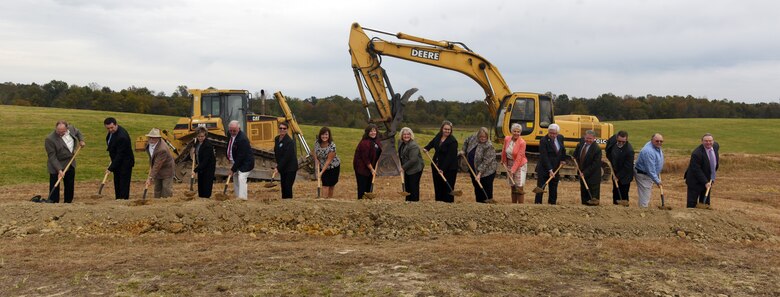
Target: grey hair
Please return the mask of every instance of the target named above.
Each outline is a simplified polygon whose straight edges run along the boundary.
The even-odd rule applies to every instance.
[[[229,122],[229,127],[231,126],[235,126],[240,128],[239,121],[235,120],[233,120]]]
[[[522,131],[522,127],[519,123],[515,123],[511,125],[510,132],[516,129],[520,129],[518,130]]]
[[[705,133],[702,137],[701,139],[703,140],[703,138],[708,136],[713,137],[711,133]]]
[[[488,128],[484,127],[481,127],[477,133],[478,138],[481,134],[483,134],[489,138],[490,134]]]
[[[591,130],[587,130],[585,133],[589,135],[596,136],[596,135],[595,131]]]
[[[410,139],[413,140],[414,140],[414,134],[411,128],[407,127],[403,127],[400,131],[400,135],[403,136],[404,133],[409,133],[410,135]]]
[[[555,130],[556,132],[560,132],[560,126],[556,124],[553,123],[548,126],[548,131],[551,130]]]

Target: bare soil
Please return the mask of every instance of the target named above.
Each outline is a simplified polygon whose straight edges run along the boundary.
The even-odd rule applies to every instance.
[[[29,203],[29,197],[48,192],[45,184],[0,187],[0,296],[313,296],[780,296],[780,179],[775,156],[757,164],[735,160],[752,156],[728,156],[713,192],[713,210],[684,209],[685,186],[678,168],[665,173],[665,197],[672,210],[661,210],[658,190],[649,209],[636,207],[636,189],[631,189],[631,207],[611,205],[611,184],[603,182],[600,207],[579,206],[579,185],[575,180],[560,183],[558,206],[528,204],[533,195],[527,193],[526,204],[512,206],[505,178],[495,180],[496,205],[476,204],[468,175],[460,173],[456,187],[465,193],[454,204],[434,203],[429,171],[423,176],[422,203],[404,203],[398,178],[380,177],[376,183],[377,200],[356,201],[354,175],[343,174],[333,199],[316,199],[316,181],[296,181],[294,200],[278,200],[279,193],[253,182],[249,201],[200,199],[187,200],[188,183],[176,184],[174,198],[152,199],[148,205],[134,205],[142,192],[141,183],[134,183],[132,201],[112,200],[113,187],[107,185],[102,198],[94,198],[98,181],[78,183],[73,205]],[[530,192],[536,181],[529,180],[525,191]]]

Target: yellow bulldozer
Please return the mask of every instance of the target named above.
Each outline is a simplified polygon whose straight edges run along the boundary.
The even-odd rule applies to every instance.
[[[241,129],[245,132],[253,150],[255,162],[254,170],[250,173],[249,178],[256,180],[270,180],[276,166],[273,149],[278,123],[287,121],[293,137],[298,143],[297,147],[306,151],[298,155],[299,176],[309,178],[313,172],[313,163],[308,156],[310,155],[309,147],[297,122],[281,92],[276,92],[274,96],[284,114],[283,117],[257,114],[250,111],[249,102],[252,98],[251,93],[246,90],[222,89],[187,89],[193,103],[192,116],[180,118],[177,122],[172,131],[162,130],[162,139],[174,157],[176,166],[175,179],[180,181],[189,176],[192,167],[192,161],[190,154],[196,136],[195,131],[198,127],[205,127],[209,130],[208,140],[214,145],[217,161],[217,166],[215,174],[219,179],[226,177],[231,167],[227,159],[226,150],[229,140],[227,129],[229,123],[234,120],[240,123]],[[147,141],[146,135],[136,138],[135,147],[136,151],[143,151]],[[261,97],[265,96],[265,92],[261,90]]]

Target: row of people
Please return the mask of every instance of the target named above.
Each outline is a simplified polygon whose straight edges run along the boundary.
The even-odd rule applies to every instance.
[[[462,150],[458,150],[458,140],[452,135],[453,127],[452,122],[444,121],[438,132],[422,149],[416,142],[412,129],[405,127],[401,129],[398,151],[408,201],[419,201],[419,187],[424,165],[422,154],[435,149],[431,166],[436,201],[454,202],[453,190],[457,179],[459,158],[463,158],[468,165],[476,202],[493,203],[493,185],[498,165],[495,151],[489,140],[489,130],[483,127],[464,141]],[[537,188],[547,188],[549,204],[557,204],[557,188],[560,177],[558,170],[571,159],[577,168],[581,186],[581,203],[587,205],[598,205],[600,191],[602,152],[595,140],[596,136],[593,131],[588,131],[571,156],[567,156],[559,125],[551,124],[548,128],[548,134],[540,140],[539,151],[540,159],[536,166]],[[622,200],[628,201],[630,184],[636,176],[640,207],[648,207],[653,185],[662,186],[660,175],[663,166],[663,135],[656,133],[642,149],[634,163],[634,152],[625,131],[620,131],[607,141],[606,156],[614,172],[613,203],[618,204]],[[54,189],[57,180],[62,179],[65,189],[64,202],[72,202],[76,166],[75,162],[66,170],[67,163],[75,153],[76,145],[85,146],[84,137],[78,129],[64,121],[58,121],[53,132],[46,138],[45,147],[47,153],[51,195],[47,202],[59,202],[59,189]],[[709,203],[708,197],[704,197],[714,181],[718,163],[718,146],[710,133],[702,136],[702,144],[692,153],[689,167],[684,176],[688,187],[687,207],[695,207],[697,203]],[[106,171],[114,173],[114,186],[116,199],[128,199],[134,156],[129,134],[112,118],[105,118],[104,125],[107,130],[106,141],[111,162]],[[527,170],[526,143],[521,136],[522,126],[513,124],[500,152],[500,163],[507,171],[512,203],[524,203]],[[151,164],[146,186],[154,185],[154,197],[172,197],[174,167],[173,157],[162,141],[157,128],[150,130],[146,150]],[[237,121],[231,121],[228,128],[230,136],[226,156],[231,164],[230,174],[234,177],[234,192],[238,199],[247,200],[247,179],[255,164],[249,142]],[[369,124],[356,148],[353,163],[357,185],[357,198],[362,199],[365,193],[370,192],[378,159],[382,152],[377,125]],[[330,128],[321,127],[312,152],[325,197],[332,197],[340,174],[340,162]],[[278,125],[279,134],[274,140],[274,149],[277,165],[273,172],[280,176],[282,198],[293,198],[292,190],[298,167],[294,141],[288,133],[289,125],[283,122]],[[194,172],[198,178],[198,197],[209,198],[212,193],[216,160],[213,147],[207,139],[208,130],[202,127],[196,130],[196,138],[191,158],[197,163]],[[541,205],[544,191],[537,191],[534,202]]]

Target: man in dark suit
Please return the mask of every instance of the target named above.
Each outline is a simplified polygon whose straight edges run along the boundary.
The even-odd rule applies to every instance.
[[[108,132],[106,138],[107,148],[111,161],[106,173],[111,172],[113,173],[115,195],[117,199],[129,199],[130,193],[130,186],[132,170],[134,163],[134,155],[131,140],[127,131],[122,127],[118,125],[115,118],[109,117],[104,120],[104,125]]]
[[[696,208],[697,202],[709,206],[710,202],[709,195],[706,195],[707,190],[712,186],[716,178],[716,172],[719,166],[719,144],[715,142],[713,136],[709,133],[705,133],[701,140],[701,144],[692,152],[689,166],[685,173],[684,177],[688,186],[687,193],[687,208]]]
[[[617,205],[621,199],[625,201],[625,206],[628,206],[629,195],[629,191],[634,175],[633,167],[634,165],[634,151],[632,146],[628,141],[628,136],[627,132],[621,130],[607,141],[605,152],[607,157],[612,166],[616,180],[613,181],[613,185],[617,184],[617,188],[613,186],[613,204]]]
[[[280,178],[282,199],[289,199],[293,198],[293,186],[295,181],[296,173],[298,169],[298,164],[296,156],[295,142],[292,138],[291,131],[289,131],[289,125],[286,121],[278,124],[279,135],[274,140],[274,154],[277,166],[274,170],[279,174]]]
[[[547,187],[549,194],[548,199],[548,203],[554,205],[557,201],[557,188],[559,180],[559,176],[556,171],[560,165],[565,163],[566,150],[564,146],[564,139],[562,135],[559,135],[560,127],[556,124],[551,124],[548,128],[548,134],[540,140],[539,149],[540,159],[536,166],[537,182],[537,187],[542,188],[549,177],[555,174],[554,178],[550,181]],[[535,204],[542,204],[543,193],[536,193],[535,200]]]
[[[579,143],[575,149],[573,157],[576,158],[579,171],[579,175],[581,184],[581,201],[583,205],[598,205],[600,196],[601,166],[602,150],[595,141],[596,136],[594,130],[587,130],[585,134],[584,141]]]
[[[234,183],[234,192],[237,198],[241,200],[248,200],[247,185],[247,180],[250,173],[254,167],[254,158],[250,143],[244,132],[240,131],[240,123],[237,121],[231,121],[228,126],[230,137],[227,152],[227,156],[232,165],[229,174],[233,175]]]
[[[76,161],[73,160],[66,172],[66,167],[79,147],[83,147],[85,143],[82,135],[78,129],[63,120],[61,120],[56,123],[54,131],[48,135],[45,141],[45,147],[48,157],[47,168],[50,175],[50,189],[51,196],[42,202],[59,203],[59,184],[55,190],[54,186],[60,178],[61,182],[64,186],[64,203],[71,203],[73,199]]]

